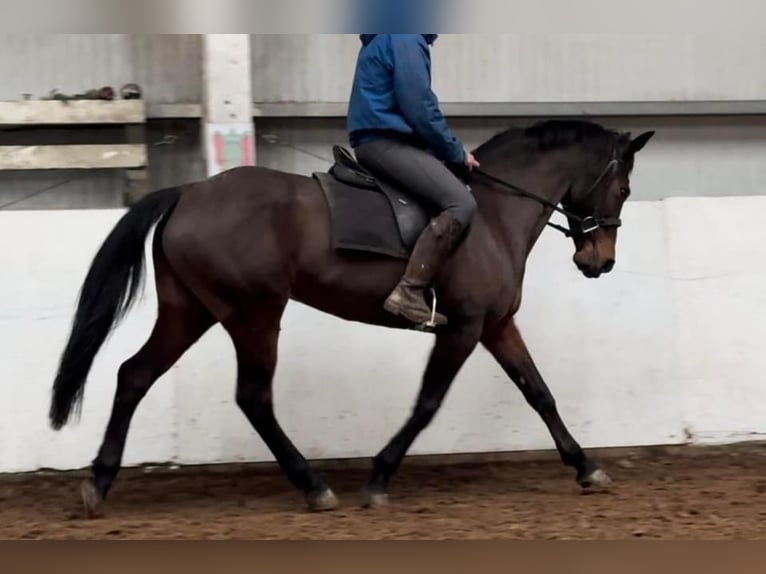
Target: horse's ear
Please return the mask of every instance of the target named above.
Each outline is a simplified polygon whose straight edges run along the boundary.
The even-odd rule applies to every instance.
[[[625,156],[627,157],[631,157],[641,151],[652,138],[655,134],[655,131],[648,131],[631,140],[626,151]]]

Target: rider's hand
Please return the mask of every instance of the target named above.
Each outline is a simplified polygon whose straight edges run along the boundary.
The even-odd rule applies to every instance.
[[[470,169],[468,170],[472,170],[476,168],[480,168],[480,164],[476,159],[472,153],[468,152],[466,152],[466,158],[465,165]]]

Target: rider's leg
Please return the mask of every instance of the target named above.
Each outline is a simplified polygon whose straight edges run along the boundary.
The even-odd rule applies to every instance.
[[[400,186],[438,213],[429,226],[423,231],[414,248],[404,275],[383,306],[391,313],[402,316],[419,326],[431,321],[431,311],[424,297],[425,290],[433,285],[436,276],[444,262],[457,245],[470,224],[476,209],[475,199],[463,183],[440,161],[424,150],[393,140],[379,140],[362,145],[355,150],[358,161],[375,176]],[[437,313],[435,324],[446,324],[447,318]]]

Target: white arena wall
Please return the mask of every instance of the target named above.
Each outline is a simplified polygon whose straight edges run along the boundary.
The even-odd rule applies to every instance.
[[[580,277],[571,262],[572,244],[553,232],[546,232],[531,257],[519,323],[536,360],[558,401],[560,411],[575,436],[585,447],[614,447],[692,442],[704,445],[766,438],[765,353],[766,257],[765,196],[713,198],[681,198],[628,204],[619,240],[617,270],[596,282]],[[151,274],[143,300],[106,344],[91,371],[81,420],[58,434],[48,428],[47,413],[52,378],[70,326],[75,299],[90,260],[122,210],[0,212],[0,472],[83,468],[94,457],[107,421],[119,364],[136,351],[148,336],[155,314],[155,293]],[[284,320],[275,390],[276,408],[285,430],[309,458],[372,457],[399,427],[412,406],[432,337],[347,323],[292,303]],[[125,457],[125,464],[158,463],[190,464],[273,460],[233,402],[235,370],[232,346],[218,327],[197,344],[156,384],[134,417]],[[461,372],[440,414],[414,445],[411,454],[469,453],[553,448],[546,429],[489,355],[480,348]]]

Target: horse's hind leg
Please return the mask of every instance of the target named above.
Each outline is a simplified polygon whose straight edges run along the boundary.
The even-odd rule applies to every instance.
[[[107,495],[120,468],[130,422],[138,405],[154,383],[214,324],[215,320],[196,298],[189,292],[171,275],[162,273],[158,269],[158,292],[160,300],[157,320],[148,340],[139,352],[119,367],[118,382],[110,418],[101,447],[92,467],[93,479],[83,483],[81,491],[86,512],[92,516]]]
[[[272,383],[277,361],[277,349],[281,318],[287,301],[278,297],[262,299],[249,310],[238,310],[223,324],[231,336],[235,346],[238,364],[238,375],[236,395],[237,404],[268,447],[292,484],[305,493],[309,507],[318,511],[335,509],[338,504],[336,497],[286,435],[276,419],[273,406]]]
[[[438,411],[453,381],[465,362],[478,344],[481,332],[481,325],[472,324],[461,327],[448,326],[437,334],[436,342],[427,365],[415,407],[405,424],[380,453],[374,458],[373,473],[365,489],[366,498],[365,505],[373,507],[383,506],[388,503],[388,489],[389,483],[409,449],[418,436],[430,423]]]

